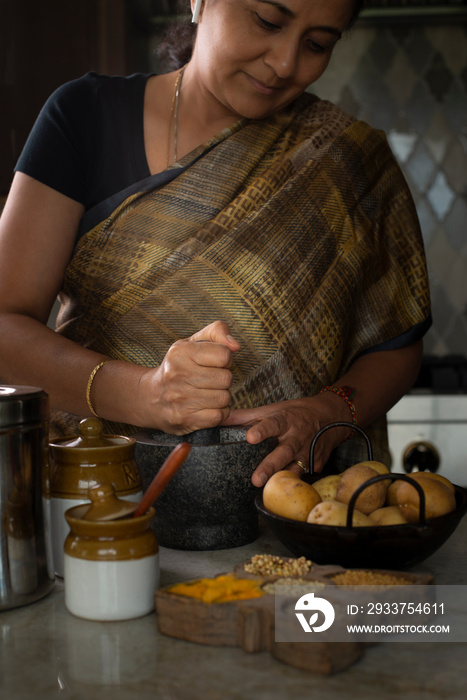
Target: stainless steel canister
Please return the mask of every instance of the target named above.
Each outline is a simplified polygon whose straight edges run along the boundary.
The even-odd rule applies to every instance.
[[[42,389],[26,386],[10,386],[0,385],[0,611],[31,603],[49,593],[54,584],[54,577],[50,567],[50,555],[47,543],[48,535],[43,506],[43,493],[47,483],[48,447],[48,396]]]

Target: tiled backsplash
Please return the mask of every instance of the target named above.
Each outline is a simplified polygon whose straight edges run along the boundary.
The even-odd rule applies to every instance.
[[[338,43],[326,74],[312,87],[315,93],[338,104],[351,114],[385,131],[412,191],[420,219],[426,248],[431,288],[434,323],[425,340],[425,353],[434,355],[467,354],[467,23],[455,25],[394,24],[356,27]]]

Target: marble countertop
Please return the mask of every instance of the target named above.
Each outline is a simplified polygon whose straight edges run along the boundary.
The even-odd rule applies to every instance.
[[[106,700],[243,700],[247,698],[266,700],[313,697],[317,700],[334,700],[338,698],[358,698],[362,700],[387,700],[402,696],[406,700],[454,700],[465,697],[465,664],[467,656],[467,643],[384,643],[367,647],[362,658],[350,668],[331,676],[317,675],[288,666],[276,660],[267,652],[247,653],[237,648],[216,648],[189,643],[164,636],[158,632],[156,614],[123,622],[90,622],[74,617],[65,608],[63,583],[58,581],[51,593],[41,600],[21,608],[0,612],[0,697],[4,700],[43,700],[62,696],[67,699]],[[161,549],[161,585],[203,576],[212,576],[232,569],[234,565],[259,552],[290,556],[268,529],[262,528],[259,539],[249,546],[213,552],[191,552]],[[413,571],[433,573],[437,584],[467,584],[467,516],[445,545],[424,563],[415,567]]]

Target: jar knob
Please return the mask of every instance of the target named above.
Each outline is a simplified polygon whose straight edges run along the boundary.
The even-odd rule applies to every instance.
[[[79,424],[79,436],[66,443],[66,447],[74,447],[92,448],[112,446],[114,443],[109,435],[107,438],[103,433],[104,427],[102,421],[98,418],[88,417],[81,420]]]
[[[93,440],[100,439],[102,435],[103,431],[103,424],[99,418],[88,417],[81,420],[79,424],[79,432],[81,437],[86,440]]]
[[[136,509],[138,504],[117,497],[115,491],[114,485],[109,483],[105,484],[98,484],[88,490],[88,496],[92,503],[83,516],[83,520],[102,521],[114,520],[125,517],[133,513]]]

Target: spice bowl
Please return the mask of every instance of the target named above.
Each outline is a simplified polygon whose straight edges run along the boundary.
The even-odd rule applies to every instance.
[[[85,515],[89,508],[89,504],[82,504],[66,510],[65,517],[70,529],[64,548],[64,567],[65,603],[68,610],[77,617],[99,621],[123,620],[144,616],[154,610],[154,596],[159,584],[160,569],[159,564],[159,551],[157,538],[151,526],[155,516],[155,510],[152,506],[145,515],[105,521],[86,520]]]

